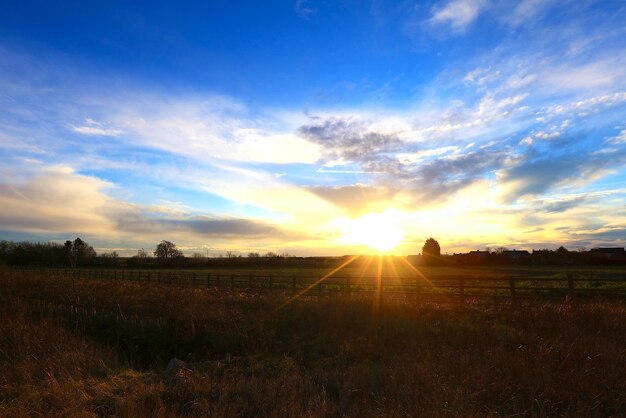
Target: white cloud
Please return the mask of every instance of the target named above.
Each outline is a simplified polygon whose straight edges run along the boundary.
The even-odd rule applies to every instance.
[[[96,127],[86,126],[72,126],[72,131],[86,135],[103,136],[112,136],[114,137],[119,135],[123,132],[116,129],[108,129]]]
[[[618,80],[623,80],[626,75],[626,71],[623,57],[615,57],[613,58],[596,61],[588,64],[580,65],[567,64],[550,66],[542,71],[538,78],[542,84],[552,89],[567,90],[588,90],[602,88],[613,88]]]
[[[79,133],[86,135],[103,136],[110,136],[114,137],[119,136],[122,132],[120,129],[104,127],[101,123],[94,120],[95,119],[87,118],[85,121],[85,125],[81,126],[71,126],[73,131]]]
[[[429,22],[436,25],[449,25],[453,31],[459,33],[464,32],[471,23],[476,19],[487,4],[485,0],[452,0],[442,6],[435,6],[432,11],[432,15]]]
[[[466,83],[470,85],[484,86],[493,82],[501,76],[501,72],[498,70],[493,70],[486,68],[477,68],[467,73],[463,80]]]
[[[281,164],[298,163],[313,163],[320,158],[319,147],[305,139],[291,133],[296,128],[274,115],[253,115],[244,105],[232,99],[218,96],[199,100],[191,98],[174,100],[163,97],[147,97],[139,101],[123,103],[116,107],[122,110],[109,116],[117,125],[123,127],[129,139],[140,144],[160,149],[206,162],[214,162],[218,160],[228,160],[236,162],[261,162]]]
[[[507,8],[506,13],[503,13],[503,17],[505,22],[513,26],[520,26],[530,22],[542,14],[555,0],[522,0],[517,3],[512,12],[510,10],[510,5],[506,2]]]
[[[561,133],[557,131],[547,132],[543,131],[539,131],[534,134],[535,138],[544,140],[548,140],[557,138],[561,136]]]
[[[626,92],[617,92],[610,94],[586,98],[562,104],[553,104],[548,106],[540,111],[538,121],[544,122],[551,118],[559,116],[577,115],[582,116],[586,116],[590,114],[597,113],[605,109],[617,106],[626,102]],[[567,127],[571,124],[571,120],[567,120],[562,122],[567,123]]]
[[[396,155],[400,162],[404,164],[414,164],[423,160],[429,157],[438,156],[446,154],[453,152],[457,152],[461,149],[457,146],[447,146],[434,149],[423,150],[412,153],[401,153]]]
[[[625,130],[621,130],[621,131],[618,135],[607,140],[608,143],[615,144],[626,144],[626,128]]]
[[[57,233],[61,232],[90,233],[108,236],[114,231],[115,225],[104,213],[111,200],[102,192],[112,185],[97,178],[75,174],[70,167],[49,167],[37,171],[36,175],[22,184],[0,184],[0,224],[4,230],[23,231],[34,233]]]
[[[282,164],[297,163],[313,163],[319,160],[321,153],[319,145],[313,143],[293,134],[270,134],[262,131],[252,130],[240,130],[234,134],[238,141],[237,146],[230,158],[246,161],[257,162],[269,162]]]

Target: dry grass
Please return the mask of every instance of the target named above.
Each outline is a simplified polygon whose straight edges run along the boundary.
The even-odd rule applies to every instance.
[[[622,416],[626,414],[626,385],[622,376],[626,366],[626,308],[622,302],[540,303],[516,306],[440,305],[418,306],[408,300],[395,300],[376,310],[370,299],[303,299],[276,310],[285,299],[170,287],[142,287],[136,284],[105,281],[73,281],[66,278],[35,275],[19,276],[9,271],[0,271],[0,416],[315,416]],[[193,370],[171,375],[163,371],[172,356],[191,361]],[[227,353],[233,354],[230,362],[222,361]]]

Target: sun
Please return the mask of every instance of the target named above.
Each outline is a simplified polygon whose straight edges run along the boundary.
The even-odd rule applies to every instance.
[[[402,240],[404,236],[402,229],[398,223],[398,218],[394,211],[386,211],[381,213],[371,213],[364,215],[359,218],[347,221],[343,223],[343,232],[342,241],[347,243],[364,245],[380,252],[387,252],[393,250]]]

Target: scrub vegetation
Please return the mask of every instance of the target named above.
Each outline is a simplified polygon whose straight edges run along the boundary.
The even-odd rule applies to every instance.
[[[26,274],[4,269],[0,271],[0,416],[201,416],[482,416],[621,416],[626,410],[626,384],[622,374],[626,367],[626,307],[621,300],[560,300],[491,305],[477,302],[416,304],[415,300],[398,298],[379,306],[371,296],[319,298],[305,296],[293,301],[286,296],[192,288],[122,281],[73,279],[61,274],[30,272]],[[186,364],[166,369],[172,358],[179,358]]]

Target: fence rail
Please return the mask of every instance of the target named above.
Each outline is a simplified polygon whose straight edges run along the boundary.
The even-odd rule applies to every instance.
[[[562,277],[535,277],[526,275],[494,277],[461,277],[429,279],[422,277],[393,277],[389,276],[375,277],[355,277],[347,275],[336,275],[326,278],[321,276],[286,274],[232,274],[183,271],[120,270],[98,269],[29,269],[25,270],[80,279],[93,279],[137,282],[234,291],[243,291],[257,293],[284,293],[293,295],[300,294],[315,296],[334,294],[352,295],[370,293],[378,293],[388,295],[413,295],[417,297],[426,297],[430,295],[465,298],[492,297],[502,297],[517,298],[527,296],[550,296],[599,295],[626,298],[626,276],[604,277],[600,279],[577,276],[573,273],[563,273]]]

